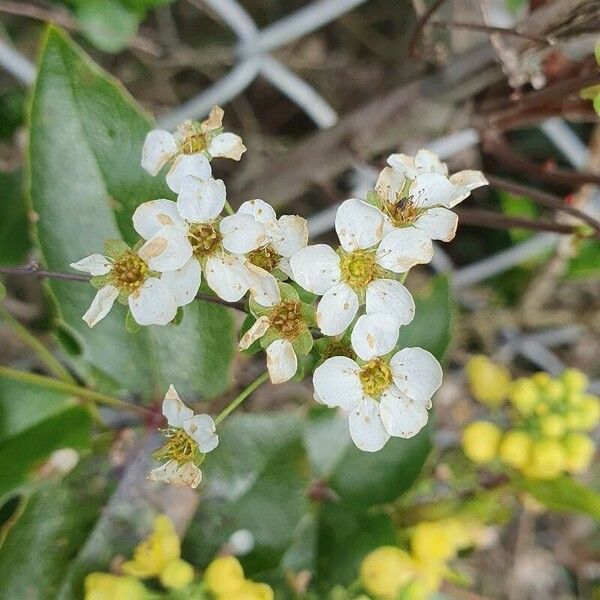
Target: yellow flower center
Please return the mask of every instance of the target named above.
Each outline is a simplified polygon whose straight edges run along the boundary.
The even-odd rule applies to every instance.
[[[179,127],[180,149],[183,154],[195,154],[204,151],[208,146],[207,136],[190,121],[186,121]]]
[[[192,246],[194,255],[199,258],[203,258],[211,255],[219,248],[222,237],[219,231],[209,223],[198,223],[193,225],[189,228],[187,236]]]
[[[362,367],[359,372],[359,377],[364,393],[369,396],[376,399],[388,388],[392,381],[392,376],[391,371],[387,363],[378,357],[371,360]]]
[[[382,209],[395,227],[404,227],[412,224],[422,212],[413,202],[411,196],[400,198],[394,203],[385,201],[382,201]]]
[[[248,254],[248,259],[250,263],[263,269],[269,272],[273,271],[277,266],[279,262],[279,255],[271,245],[267,245],[263,247],[253,251]]]
[[[144,282],[149,269],[147,263],[135,253],[131,251],[127,251],[119,260],[114,263],[112,271],[113,281],[115,286],[129,293],[132,293],[139,289]]]
[[[290,340],[298,336],[303,330],[305,326],[301,311],[301,302],[294,300],[285,300],[275,307],[269,318],[272,325],[279,331],[283,338]]]
[[[378,277],[380,273],[380,269],[375,260],[375,253],[362,250],[358,250],[346,254],[342,257],[340,265],[342,278],[352,289],[364,289],[372,281]]]
[[[165,432],[167,439],[166,443],[157,451],[156,456],[157,460],[175,460],[180,463],[193,462],[195,458],[198,449],[195,441],[181,428],[168,428]]]

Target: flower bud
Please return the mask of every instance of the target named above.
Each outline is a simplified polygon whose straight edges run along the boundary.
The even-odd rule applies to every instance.
[[[415,577],[416,573],[413,561],[407,553],[394,546],[383,546],[373,551],[365,557],[360,566],[360,578],[363,586],[368,593],[376,597],[392,600],[396,598],[401,589]]]
[[[589,386],[589,378],[583,373],[576,369],[567,369],[562,373],[561,378],[568,391],[575,392],[583,392]]]
[[[503,437],[500,444],[499,453],[500,459],[505,463],[517,469],[521,468],[528,462],[530,454],[532,443],[531,437],[524,431],[514,430],[506,433]]]
[[[530,460],[523,469],[523,473],[528,477],[535,479],[553,479],[560,475],[565,467],[567,458],[566,453],[562,445],[559,441],[552,439],[542,439],[533,443]]]
[[[564,446],[566,453],[566,469],[571,472],[576,473],[580,473],[587,470],[595,453],[595,445],[592,439],[585,435],[572,433],[568,435],[564,440]]]
[[[192,565],[182,559],[177,559],[168,563],[160,575],[160,581],[163,587],[176,590],[185,587],[194,580],[194,571]]]
[[[544,436],[551,438],[559,438],[563,436],[566,430],[566,423],[564,418],[556,413],[543,416],[540,420],[540,428]]]
[[[509,400],[520,414],[525,415],[531,414],[538,400],[538,390],[534,382],[529,379],[522,378],[513,382],[509,391]]]
[[[240,589],[245,581],[243,569],[238,560],[232,556],[218,557],[209,564],[204,574],[204,581],[208,589],[215,595],[232,593]]]
[[[462,445],[465,453],[473,462],[485,464],[491,461],[497,456],[498,446],[501,436],[501,431],[497,426],[489,422],[481,421],[476,421],[467,426],[463,432],[462,439]]]
[[[462,537],[462,530],[458,521],[450,519],[448,521],[426,522],[420,522],[414,528],[411,537],[411,545],[412,555],[418,560],[425,562],[430,561],[438,563],[444,563],[456,554],[458,537]]]
[[[85,593],[84,600],[113,600],[117,598],[120,600],[145,600],[148,596],[147,590],[139,580],[128,576],[124,577],[103,573],[91,573],[86,577],[84,585]]]
[[[507,396],[510,382],[510,375],[506,368],[500,365],[496,365],[483,355],[478,355],[471,358],[466,365],[466,371],[471,391],[474,397],[480,402],[492,408],[497,408]]]

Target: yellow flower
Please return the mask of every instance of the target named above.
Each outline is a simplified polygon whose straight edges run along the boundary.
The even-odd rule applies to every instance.
[[[513,382],[509,391],[509,400],[517,410],[517,411],[523,415],[530,415],[538,401],[539,396],[537,387],[532,380],[526,378],[522,378]]]
[[[169,518],[164,515],[158,515],[154,521],[152,534],[135,548],[133,559],[122,564],[122,570],[126,574],[141,578],[155,577],[159,576],[167,565],[174,560],[180,558],[180,541]]]
[[[536,441],[532,445],[530,461],[524,466],[523,471],[525,476],[537,479],[553,479],[560,475],[566,465],[567,458],[566,453],[562,445],[559,441],[552,439],[545,439]]]
[[[85,578],[84,587],[85,593],[84,600],[142,600],[147,598],[147,591],[140,581],[132,577],[121,577],[103,573],[91,573]]]
[[[471,358],[466,365],[466,371],[472,393],[475,398],[482,403],[493,408],[499,407],[506,397],[510,386],[510,375],[507,369],[500,365],[496,365],[483,355],[478,355]]]
[[[573,433],[568,435],[564,440],[564,446],[566,453],[566,469],[571,472],[580,473],[587,470],[595,453],[596,448],[592,439],[585,435]]]
[[[241,589],[246,580],[245,579],[242,566],[236,558],[232,556],[226,556],[214,559],[208,566],[204,574],[204,581],[210,592],[217,596],[236,592]]]
[[[400,590],[410,582],[417,574],[414,562],[409,554],[394,546],[383,546],[373,551],[364,558],[360,566],[360,577],[362,585],[368,593],[382,600],[395,600]]]
[[[499,450],[500,459],[505,463],[515,468],[521,468],[528,462],[532,443],[530,436],[523,431],[515,430],[506,433],[502,439]]]
[[[238,591],[224,595],[219,597],[219,600],[274,600],[274,594],[272,589],[269,585],[262,583],[257,583],[247,580],[246,580]]]
[[[491,423],[483,421],[476,421],[467,426],[463,432],[462,439],[462,443],[463,449],[468,458],[477,463],[486,463],[491,461],[497,456],[498,446],[501,436],[501,432],[499,428]]]
[[[589,378],[583,373],[576,369],[567,369],[562,373],[561,378],[567,389],[571,392],[584,392],[589,384]]]
[[[420,522],[413,529],[411,537],[411,548],[414,558],[424,563],[431,561],[437,563],[444,563],[454,557],[459,549],[470,546],[470,540],[467,529],[458,519],[447,519],[434,522]]]
[[[191,564],[182,559],[175,559],[168,563],[162,571],[160,575],[160,582],[165,588],[177,590],[183,588],[193,581],[194,577],[194,570]]]
[[[598,397],[591,395],[585,395],[582,400],[580,407],[581,415],[580,417],[581,429],[589,431],[595,428],[598,424],[600,420],[600,400]]]
[[[538,387],[542,389],[546,387],[552,380],[551,376],[546,372],[538,372],[533,374],[530,378]]]
[[[544,436],[552,438],[559,438],[563,436],[567,428],[567,424],[564,418],[556,413],[543,416],[540,420],[540,428]]]

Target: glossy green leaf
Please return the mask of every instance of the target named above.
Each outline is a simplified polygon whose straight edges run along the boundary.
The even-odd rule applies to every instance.
[[[21,383],[5,379],[0,379],[0,473],[0,499],[25,482],[34,468],[38,466],[55,450],[66,447],[80,449],[89,447],[91,428],[91,419],[88,409],[76,404],[72,398],[58,393],[34,388]]]
[[[31,175],[31,200],[38,215],[37,236],[47,267],[60,271],[70,270],[68,264],[95,252],[102,252],[105,240],[122,238],[129,243],[137,241],[130,222],[133,211],[142,201],[171,196],[162,177],[151,178],[139,165],[143,141],[152,124],[119,84],[97,66],[58,30],[50,27],[43,51],[31,109],[30,161]],[[197,394],[213,395],[225,390],[229,379],[229,367],[233,352],[232,318],[223,307],[197,301],[185,307],[183,321],[179,326],[147,327],[134,336],[125,330],[125,308],[116,304],[108,317],[91,330],[80,320],[96,292],[92,287],[81,283],[54,280],[50,285],[61,320],[74,338],[81,342],[84,363],[78,369],[100,385],[111,379],[119,387],[148,396],[160,397],[172,382],[185,397]]]
[[[521,490],[527,492],[549,509],[561,512],[575,512],[587,515],[600,521],[600,493],[569,477],[564,476],[556,479],[547,481],[522,478],[514,478],[514,484]]]
[[[29,228],[27,216],[27,208],[22,191],[22,177],[20,171],[9,173],[0,172],[0,211],[0,265],[10,265],[23,264],[31,247],[29,236]]]
[[[595,240],[582,240],[578,245],[576,254],[569,261],[566,276],[571,279],[577,279],[596,278],[600,277],[600,244]]]
[[[399,347],[419,346],[431,352],[436,358],[441,359],[445,353],[451,340],[453,311],[452,297],[447,277],[439,275],[430,280],[424,289],[420,290],[413,294],[416,307],[415,319],[408,325],[401,327],[398,343]]]

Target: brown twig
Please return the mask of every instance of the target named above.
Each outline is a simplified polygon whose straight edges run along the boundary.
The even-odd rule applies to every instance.
[[[418,56],[417,48],[423,33],[423,31],[428,22],[436,11],[443,5],[446,0],[436,0],[418,20],[408,46],[408,52],[409,56],[414,57]]]
[[[514,29],[507,28],[483,24],[458,21],[431,21],[429,25],[449,29],[462,29],[474,31],[478,31],[484,33],[496,33],[509,36],[516,37],[546,45],[552,45],[552,42],[546,38],[526,34]]]
[[[23,276],[30,276],[40,278],[80,282],[90,282],[90,276],[83,274],[68,273],[44,270],[38,263],[33,262],[29,264],[21,267],[12,267],[0,266],[0,274]],[[242,312],[246,312],[245,308],[242,302],[228,302],[218,297],[202,293],[196,295],[197,299],[225,306]]]

